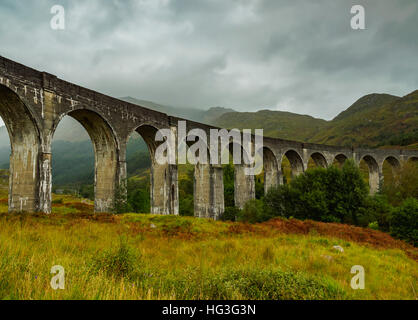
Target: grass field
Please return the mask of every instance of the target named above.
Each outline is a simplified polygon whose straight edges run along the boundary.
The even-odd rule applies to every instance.
[[[0,299],[416,299],[418,271],[416,249],[381,232],[342,225],[292,220],[276,220],[257,225],[217,222],[194,218],[129,214],[117,216],[92,214],[92,203],[67,196],[54,196],[53,214],[49,216],[37,215],[7,214],[7,199],[0,200],[0,262]],[[54,291],[50,285],[51,277],[50,270],[55,264],[65,267],[65,290]],[[354,290],[350,288],[351,268],[355,265],[362,265],[365,269],[365,290]],[[344,247],[343,253],[332,248],[335,244]]]

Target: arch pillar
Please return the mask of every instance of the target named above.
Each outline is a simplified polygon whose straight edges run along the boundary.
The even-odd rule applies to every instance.
[[[235,165],[235,177],[234,179],[235,193],[234,197],[235,201],[235,206],[241,209],[243,209],[246,203],[251,200],[255,200],[255,182],[254,175],[246,175],[245,168],[251,168],[251,166],[242,164],[243,165]]]
[[[38,146],[29,144],[14,140],[12,151],[10,156],[9,189],[8,203],[9,207],[9,212],[35,212],[42,211],[40,207],[42,189],[43,185],[40,185],[40,176],[41,164]],[[50,212],[50,210],[45,210],[46,214]]]
[[[268,168],[266,167],[264,174],[264,184],[265,194],[267,194],[269,190],[279,185],[279,171],[272,168]]]
[[[274,154],[270,149],[264,147],[263,152],[263,156],[264,178],[264,190],[265,194],[267,194],[269,190],[279,185],[280,174],[276,156]]]
[[[40,165],[39,163],[40,171],[40,178],[39,195],[40,201],[39,211],[44,212],[42,213],[50,214],[52,210],[51,206],[52,200],[52,153],[41,153],[40,158]]]
[[[41,152],[41,140],[38,126],[27,106],[18,95],[7,87],[0,85],[0,113],[5,124],[9,135],[11,148],[9,174],[9,184],[8,207],[9,212],[37,212],[41,210],[40,206],[41,200],[40,175],[42,159]]]
[[[225,210],[224,193],[223,168],[219,165],[211,166],[211,193],[210,197],[211,201],[213,217],[217,221],[224,212]]]
[[[159,164],[152,158],[151,173],[151,214],[168,215],[172,214],[177,215],[179,214],[178,187],[178,170],[177,165],[164,164],[164,165]]]
[[[194,213],[196,217],[203,218],[209,218],[211,214],[211,205],[210,201],[211,187],[211,166],[208,164],[202,164],[198,163],[200,164],[195,165],[194,176]]]
[[[199,164],[195,166],[194,185],[194,211],[196,217],[205,218],[210,218],[216,220],[218,220],[220,216],[224,211],[224,195],[223,174],[223,170],[221,166],[215,166],[207,164]]]
[[[284,183],[284,172],[282,172],[282,166],[283,160],[285,156],[289,160],[291,169],[291,173],[292,177],[296,177],[304,173],[305,169],[304,170],[305,165],[303,162],[302,158],[299,154],[299,153],[294,150],[291,149],[286,152],[281,154],[279,169],[280,173],[279,174],[279,183],[282,184]]]
[[[379,190],[382,180],[383,175],[382,168],[383,167],[379,166],[375,159],[370,156],[366,156],[362,158],[366,163],[368,167],[369,175],[369,184],[370,194],[372,195],[376,194]],[[361,161],[362,160],[360,160],[359,165]]]

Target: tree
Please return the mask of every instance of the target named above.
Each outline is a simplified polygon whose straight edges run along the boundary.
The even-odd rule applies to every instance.
[[[340,222],[354,224],[358,224],[361,218],[362,212],[360,208],[364,207],[368,192],[367,186],[361,176],[358,168],[353,161],[346,161],[341,170],[333,166],[327,169],[321,168],[310,169],[304,174],[292,179],[290,184],[280,186],[269,191],[265,198],[266,207],[269,212],[266,216],[274,216],[293,217],[299,219],[310,219],[318,221],[331,222]]]
[[[394,209],[391,220],[391,228],[390,226],[391,234],[395,237],[404,240],[416,246],[418,245],[418,200],[415,198],[408,198],[403,202],[401,206]]]
[[[418,162],[414,161],[404,162],[400,168],[395,170],[395,173],[393,177],[392,183],[383,183],[382,193],[386,195],[389,201],[393,205],[399,205],[405,200],[410,197],[414,198],[418,198]]]

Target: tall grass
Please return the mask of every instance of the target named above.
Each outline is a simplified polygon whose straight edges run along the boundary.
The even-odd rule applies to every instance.
[[[198,219],[167,216],[133,215],[123,215],[112,220],[88,219],[57,214],[49,217],[18,216],[4,215],[0,217],[0,299],[414,299],[418,275],[417,262],[398,249],[377,249],[335,238],[321,236],[316,234],[299,235],[274,233],[231,232],[231,224]],[[353,265],[362,265],[366,271],[366,290],[352,290],[350,286],[352,275],[350,271]],[[54,291],[50,286],[51,275],[50,270],[53,265],[63,265],[66,273],[65,289]],[[341,253],[333,249],[333,245],[341,245],[346,251]]]

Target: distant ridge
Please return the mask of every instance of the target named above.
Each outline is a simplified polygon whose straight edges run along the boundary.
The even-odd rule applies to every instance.
[[[418,90],[403,97],[398,97],[385,94],[373,94],[363,97],[357,101],[350,107],[339,115],[322,130],[312,137],[309,141],[319,143],[348,146],[363,147],[378,147],[393,146],[414,148],[418,148]]]
[[[121,100],[131,103],[135,104],[157,111],[163,112],[169,115],[188,119],[189,120],[206,123],[207,124],[213,124],[213,121],[217,119],[221,115],[228,112],[235,112],[234,110],[225,108],[219,107],[212,108],[208,110],[194,109],[190,108],[169,106],[160,104],[145,100],[138,99],[130,97],[122,97]]]
[[[361,98],[346,110],[342,112],[331,121],[315,118],[308,115],[301,115],[289,112],[264,110],[256,112],[237,112],[232,109],[217,107],[206,110],[202,110],[169,106],[125,96],[122,100],[171,115],[226,128],[251,129],[264,129],[265,136],[280,138],[299,141],[335,145],[361,147],[392,147],[418,149],[418,89],[404,97],[398,97],[386,94],[370,94]],[[56,182],[65,184],[79,182],[91,177],[94,167],[94,158],[93,151],[89,137],[86,131],[80,128],[80,124],[70,117],[65,117],[61,122],[54,137],[53,150],[53,168]],[[131,147],[128,151],[129,165],[135,164],[128,169],[133,171],[142,168],[147,148],[143,141],[136,137],[130,141]],[[10,153],[10,143],[6,127],[2,126],[0,130],[0,168],[8,168]]]

